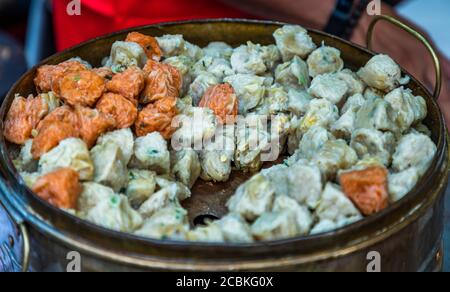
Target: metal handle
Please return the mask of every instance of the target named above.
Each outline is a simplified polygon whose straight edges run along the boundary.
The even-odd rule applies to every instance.
[[[436,78],[436,83],[433,96],[435,100],[438,100],[441,92],[442,82],[442,71],[440,61],[436,51],[428,40],[420,33],[406,24],[390,16],[384,15],[379,15],[374,17],[369,27],[367,37],[367,48],[372,50],[372,44],[374,28],[379,21],[383,20],[395,25],[408,33],[413,36],[421,42],[427,49],[430,53],[434,62]]]
[[[4,181],[2,181],[4,178],[0,176],[0,200],[4,206],[6,211],[9,216],[14,222],[18,227],[19,231],[20,231],[23,242],[22,255],[22,272],[28,272],[29,268],[30,258],[30,242],[25,220],[15,211],[9,202],[5,197],[5,191],[7,188]]]

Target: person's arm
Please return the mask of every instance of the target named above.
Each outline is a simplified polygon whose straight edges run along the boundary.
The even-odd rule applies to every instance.
[[[221,0],[223,2],[255,15],[265,18],[292,23],[300,23],[305,26],[310,28],[323,29],[332,13],[336,4],[336,0],[253,0]]]

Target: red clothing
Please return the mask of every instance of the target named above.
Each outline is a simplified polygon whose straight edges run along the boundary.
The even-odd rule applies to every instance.
[[[249,15],[224,4],[218,0],[81,0],[81,16],[71,16],[67,14],[67,6],[72,0],[54,0],[54,18],[57,50],[61,50],[67,48],[92,38],[122,29],[149,24],[162,22],[193,19],[210,18],[222,18],[226,17],[235,18],[249,18]]]

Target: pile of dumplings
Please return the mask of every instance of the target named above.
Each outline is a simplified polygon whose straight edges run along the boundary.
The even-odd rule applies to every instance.
[[[26,99],[18,95],[8,115],[4,130],[6,139],[22,147],[14,162],[24,181],[39,197],[84,219],[107,228],[151,238],[185,241],[243,243],[276,240],[329,232],[361,220],[383,210],[409,193],[429,168],[437,151],[429,130],[422,122],[427,116],[427,104],[423,97],[414,95],[408,87],[409,79],[388,55],[377,55],[356,72],[346,67],[338,49],[313,42],[307,31],[300,26],[288,25],[274,31],[275,44],[266,46],[249,42],[236,48],[221,42],[213,42],[203,49],[189,42],[180,35],[168,35],[154,38],[136,33],[125,41],[117,41],[99,69],[78,58],[70,60],[70,65],[43,68],[35,81],[40,95]],[[228,181],[233,170],[254,175],[238,188],[226,205],[230,213],[223,217],[200,226],[191,226],[182,202],[191,196],[191,190],[198,180],[215,183]],[[273,160],[285,158],[284,163],[267,168],[263,154],[274,140],[278,151]],[[184,142],[182,149],[175,149],[172,142],[175,138]],[[41,104],[43,109],[37,113],[31,110],[33,102]],[[96,84],[84,78],[90,74],[99,77]],[[174,116],[183,116],[181,124],[173,126]],[[76,94],[69,90],[70,82],[76,82]],[[71,127],[73,119],[80,127]],[[203,149],[193,147],[203,142]],[[239,124],[238,117],[248,122]],[[255,141],[264,141],[251,148]]]

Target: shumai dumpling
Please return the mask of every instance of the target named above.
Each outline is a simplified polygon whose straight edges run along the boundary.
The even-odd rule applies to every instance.
[[[232,168],[231,164],[234,157],[236,147],[234,135],[235,134],[234,127],[227,126],[224,128],[219,128],[214,137],[214,141],[208,141],[200,155],[201,166],[202,170],[200,177],[205,181],[224,182],[228,180],[231,174]]]
[[[437,151],[437,148],[433,141],[427,136],[422,134],[416,133],[412,133],[402,137],[399,142],[395,152],[393,156],[393,160],[392,167],[396,172],[400,172],[405,170],[411,167],[415,167],[419,172],[421,176],[426,172],[432,161]]]
[[[411,167],[407,169],[400,172],[394,173],[390,173],[388,179],[389,200],[392,204],[400,200],[410,192],[417,184],[421,176],[417,167]]]
[[[402,73],[400,68],[390,56],[384,55],[380,54],[380,55],[375,56],[362,68],[358,72],[359,77],[368,85],[372,87],[382,91],[386,93],[391,91],[396,88],[400,85],[403,85],[409,82],[408,78],[402,78]]]
[[[91,155],[94,165],[95,172],[94,173],[94,181],[110,187],[118,193],[123,187],[125,187],[128,181],[128,173],[126,161],[121,149],[117,143],[109,141],[109,142],[95,146],[91,151]]]
[[[249,243],[253,242],[253,238],[251,234],[251,229],[248,223],[245,221],[241,215],[234,213],[230,213],[216,222],[221,231],[226,242],[237,243]]]
[[[308,91],[312,96],[319,98],[326,99],[334,104],[338,104],[348,95],[349,88],[346,82],[338,78],[337,74],[322,74],[324,75],[319,75],[314,78]]]
[[[287,196],[277,196],[274,201],[273,211],[277,212],[282,211],[289,211],[294,213],[298,230],[301,236],[309,234],[309,232],[313,224],[314,220],[312,215],[308,208],[304,206],[299,204],[296,200]]]
[[[314,78],[319,75],[327,74],[331,73],[335,73],[343,69],[344,66],[344,62],[341,58],[341,52],[335,48],[323,45],[310,54],[307,60],[308,68],[310,76]]]
[[[157,172],[159,174],[166,174],[170,173],[170,153],[168,149],[167,141],[163,138],[159,132],[154,132],[142,137],[140,137],[135,140],[134,150],[134,154],[130,163],[130,167],[134,168],[150,170]]]
[[[235,75],[229,76],[224,79],[224,82],[229,83],[234,89],[238,98],[239,102],[239,114],[245,115],[251,110],[257,107],[261,102],[264,96],[265,92],[265,85],[264,87],[265,78],[259,76],[248,74],[239,74]]]
[[[286,211],[274,212],[268,212],[261,215],[253,224],[251,228],[253,236],[260,241],[266,241],[283,239],[298,236],[300,232],[296,223],[296,218],[294,213],[290,211],[284,210]]]
[[[420,96],[414,96],[411,90],[402,87],[394,90],[385,96],[384,100],[388,102],[393,110],[391,112],[393,116],[392,120],[396,123],[400,132],[402,133],[409,129],[413,125],[417,124],[427,117],[427,106],[426,102],[424,98]]]
[[[143,220],[139,213],[134,210],[130,205],[127,198],[123,195],[115,193],[111,188],[95,183],[85,183],[83,186],[83,191],[79,199],[78,205],[79,211],[79,215],[83,218],[96,224],[113,230],[125,232],[132,232],[141,226]]]
[[[105,134],[100,137],[97,142],[97,145],[100,145],[112,142],[116,143],[120,147],[126,166],[129,162],[133,154],[134,143],[134,139],[133,134],[130,128],[126,128],[128,129],[123,129],[105,133]]]
[[[223,42],[210,42],[207,47],[203,48],[204,55],[207,56],[214,58],[221,58],[229,60],[231,56],[233,53],[233,48],[229,45]]]
[[[351,201],[342,191],[338,186],[331,183],[328,183],[325,188],[321,197],[320,203],[316,211],[316,215],[320,222],[329,221],[333,222],[337,228],[353,223],[362,219],[363,218],[359,210],[355,207]],[[315,232],[318,232],[317,227]]]
[[[247,45],[243,45],[235,49],[231,57],[231,63],[232,67],[237,73],[244,74],[248,74],[261,75],[265,73],[268,69],[265,62],[263,52],[261,45],[254,44],[248,41]]]
[[[230,199],[227,204],[227,206],[230,212],[237,213],[249,221],[254,220],[266,212],[269,212],[272,208],[275,191],[270,180],[262,174],[257,174],[248,181],[239,187],[234,195]]]
[[[147,57],[142,47],[138,44],[133,42],[128,42],[118,41],[113,44],[111,52],[111,65],[113,72],[119,73],[124,71],[128,68],[133,66],[137,66],[143,68],[147,61]]]
[[[392,159],[392,155],[395,149],[396,144],[396,140],[394,135],[390,132],[381,132],[374,129],[357,129],[352,134],[350,146],[355,150],[361,160],[368,157],[376,157],[380,161],[386,166],[390,165]]]
[[[187,211],[181,207],[177,205],[171,205],[159,210],[152,216],[146,219],[145,220],[140,229],[136,230],[135,234],[141,236],[158,239],[186,240],[186,234],[189,230],[189,226],[187,214]]]
[[[312,39],[308,34],[307,30],[300,26],[296,25],[286,25],[281,28],[275,31],[274,36],[278,48],[282,56],[283,61],[287,62],[291,60],[296,56],[298,56],[304,59],[317,47],[312,40]]]
[[[172,163],[173,163],[172,172],[177,179],[185,185],[191,189],[199,177],[201,172],[201,167],[199,157],[196,151],[189,149],[185,149],[180,151],[173,153],[172,158],[173,156]]]
[[[41,174],[45,174],[53,171],[59,168],[64,168],[68,167],[78,172],[81,181],[89,181],[93,179],[94,173],[94,166],[89,151],[85,142],[77,138],[70,138],[65,140],[64,140],[56,147],[42,156],[39,161],[39,169]]]
[[[156,189],[156,173],[147,170],[131,169],[128,172],[128,183],[126,188],[125,193],[130,203],[134,207],[138,207],[144,202],[152,195],[153,195]]]
[[[275,75],[275,81],[280,84],[287,88],[292,88],[298,90],[306,90],[310,84],[310,80],[307,65],[302,59],[296,56],[290,61],[280,65],[276,68]]]

